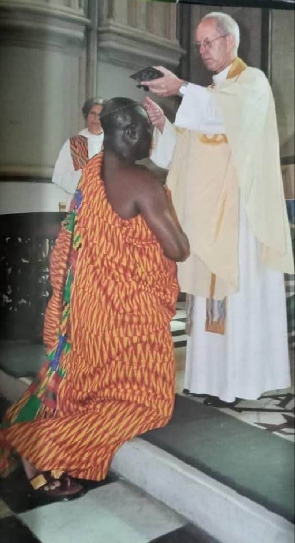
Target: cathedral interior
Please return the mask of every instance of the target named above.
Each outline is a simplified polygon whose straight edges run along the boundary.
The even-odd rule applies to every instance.
[[[109,98],[123,96],[142,102],[147,94],[129,76],[147,66],[161,65],[171,70],[187,81],[207,86],[210,79],[193,47],[195,27],[205,14],[216,10],[216,6],[128,0],[0,0],[0,117],[0,408],[2,417],[9,404],[17,400],[35,377],[44,359],[42,336],[44,314],[50,293],[49,257],[65,215],[63,191],[51,181],[55,160],[64,141],[83,128],[82,104],[90,96]],[[292,386],[285,390],[270,390],[255,401],[240,400],[228,408],[209,408],[203,403],[205,396],[185,394],[183,383],[187,338],[185,293],[180,294],[171,327],[176,363],[176,399],[174,416],[166,428],[151,431],[124,444],[114,457],[108,477],[101,483],[87,482],[89,493],[73,503],[49,504],[30,498],[20,470],[0,481],[0,539],[2,543],[215,543],[291,543],[294,539],[294,422],[295,280],[293,275],[285,275]],[[295,241],[294,120],[294,11],[240,6],[217,7],[234,17],[240,26],[241,40],[239,55],[249,65],[259,68],[267,75],[274,95],[278,122],[282,176],[293,245]],[[180,98],[156,98],[168,118],[173,122]],[[147,160],[145,164],[164,180],[168,172]]]

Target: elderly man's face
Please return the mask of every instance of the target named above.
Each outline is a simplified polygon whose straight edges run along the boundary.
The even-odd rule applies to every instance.
[[[100,114],[102,110],[102,105],[94,104],[90,110],[86,119],[86,126],[89,131],[90,132],[96,135],[100,134],[102,131],[102,129],[100,121]]]
[[[216,26],[215,20],[213,18],[202,21],[197,28],[195,36],[196,44],[199,48],[200,55],[207,69],[213,72],[218,73],[230,65],[234,57],[234,37],[229,34],[225,35],[220,33]]]

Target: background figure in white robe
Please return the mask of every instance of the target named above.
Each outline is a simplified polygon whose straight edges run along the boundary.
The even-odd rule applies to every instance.
[[[161,96],[181,95],[182,100],[173,126],[165,117],[160,107],[148,97],[144,104],[155,128],[155,148],[150,158],[160,167],[169,168],[167,183],[170,188],[179,220],[190,241],[191,255],[185,264],[178,267],[181,290],[191,295],[190,330],[187,346],[184,388],[191,393],[208,395],[204,402],[209,405],[224,407],[240,398],[252,400],[269,390],[288,388],[291,384],[288,349],[285,288],[283,272],[293,273],[294,267],[289,226],[286,213],[280,165],[278,135],[273,97],[268,81],[260,70],[248,67],[237,56],[239,41],[239,26],[229,15],[214,12],[203,18],[196,30],[196,43],[205,66],[214,74],[211,89],[183,81],[161,66],[156,66],[165,74],[162,78],[149,82],[142,82],[153,92]],[[220,320],[214,328],[209,310],[213,307],[215,312],[221,309]]]
[[[100,121],[100,114],[105,101],[101,98],[90,98],[85,101],[82,110],[85,121],[86,127],[76,135],[68,139],[64,144],[61,149],[54,168],[52,182],[59,186],[64,192],[64,202],[68,208],[80,178],[82,169],[89,159],[101,151],[103,143],[103,133]]]

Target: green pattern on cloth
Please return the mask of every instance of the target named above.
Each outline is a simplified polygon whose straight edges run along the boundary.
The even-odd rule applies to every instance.
[[[34,381],[28,388],[24,396],[24,403],[20,400],[20,408],[16,408],[14,412],[5,419],[0,427],[4,428],[16,423],[23,422],[29,422],[36,419],[44,410],[49,414],[54,414],[57,406],[57,398],[59,385],[61,381],[67,375],[60,362],[62,355],[67,355],[71,349],[71,344],[67,336],[68,326],[70,322],[70,308],[71,290],[74,279],[74,272],[80,245],[80,236],[74,236],[74,232],[76,221],[76,216],[82,201],[82,194],[78,187],[75,194],[71,205],[71,209],[62,224],[62,228],[68,231],[71,235],[69,240],[70,248],[70,252],[67,265],[68,267],[67,276],[63,291],[63,310],[57,334],[57,344],[55,348],[46,353],[46,359]]]

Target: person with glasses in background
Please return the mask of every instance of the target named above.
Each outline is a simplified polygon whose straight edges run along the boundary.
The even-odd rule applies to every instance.
[[[249,66],[237,55],[240,37],[238,23],[226,13],[212,12],[204,17],[196,28],[196,46],[207,69],[214,74],[212,84],[207,88],[184,81],[165,68],[158,66],[164,77],[140,83],[148,86],[150,91],[164,97],[180,95],[182,100],[173,126],[168,120],[159,106],[147,96],[144,105],[155,128],[154,139],[156,144],[151,159],[159,166],[169,169],[167,181],[181,225],[190,240],[191,253],[187,261],[178,265],[178,275],[182,291],[188,294],[187,314],[188,334],[184,387],[187,393],[206,395],[205,404],[223,408],[236,402],[238,398],[254,400],[267,391],[290,387],[290,369],[288,349],[284,272],[292,274],[294,269],[290,233],[285,204],[280,164],[278,132],[274,100],[267,78],[261,70]]]
[[[69,138],[62,147],[55,165],[52,180],[52,182],[60,187],[65,192],[65,204],[68,206],[77,187],[83,167],[87,164],[88,160],[101,151],[103,142],[103,132],[100,121],[100,114],[105,101],[101,98],[88,98],[85,102],[82,108],[82,112],[85,120],[86,127],[77,134]]]
[[[149,157],[154,129],[143,106],[129,98],[118,97],[110,100],[103,107],[101,118],[104,134],[104,150],[90,160],[84,168],[68,214],[64,221],[50,259],[50,275],[52,294],[46,312],[43,338],[46,349],[46,359],[38,375],[21,399],[9,408],[0,427],[0,474],[4,478],[21,463],[28,479],[27,490],[30,495],[48,501],[65,501],[82,496],[86,491],[83,480],[101,481],[106,478],[113,455],[125,442],[140,434],[166,425],[172,416],[175,396],[175,358],[169,323],[175,313],[175,306],[179,290],[176,262],[187,258],[190,250],[188,241],[178,222],[170,195],[156,175],[138,162]]]

